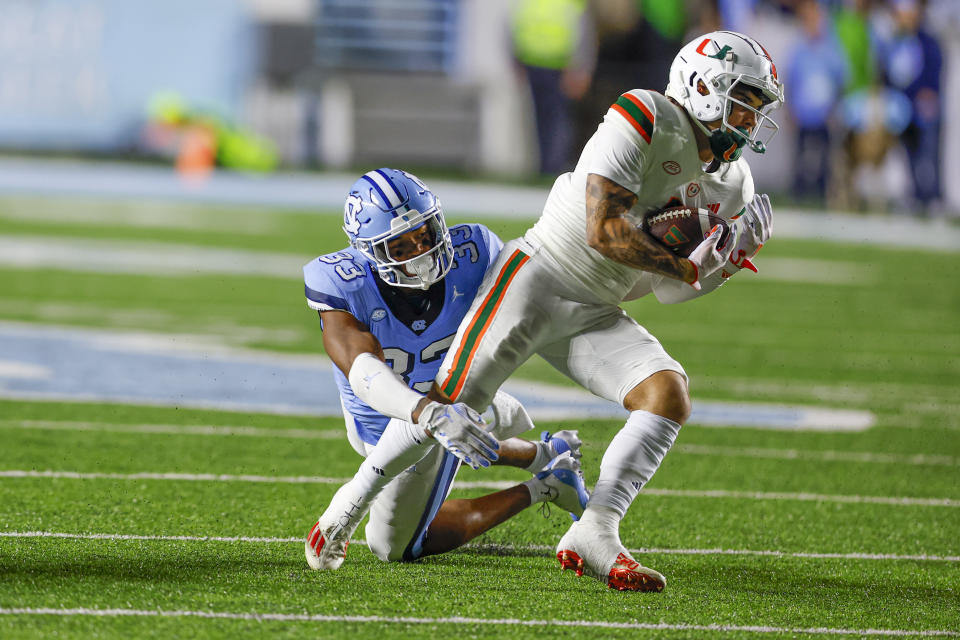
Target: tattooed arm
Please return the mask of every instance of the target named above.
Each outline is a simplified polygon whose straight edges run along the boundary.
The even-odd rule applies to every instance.
[[[627,213],[637,201],[637,196],[617,183],[593,173],[587,175],[586,208],[587,241],[589,246],[613,261],[638,269],[662,275],[693,284],[698,278],[697,269],[689,260],[677,256],[657,243],[627,218]]]

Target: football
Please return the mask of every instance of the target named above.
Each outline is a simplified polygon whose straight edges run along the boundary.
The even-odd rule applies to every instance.
[[[723,230],[719,247],[724,246],[728,239],[730,232],[727,221],[705,209],[692,207],[679,206],[650,212],[643,218],[642,229],[662,244],[682,257],[687,257],[703,240],[715,225],[720,225]]]

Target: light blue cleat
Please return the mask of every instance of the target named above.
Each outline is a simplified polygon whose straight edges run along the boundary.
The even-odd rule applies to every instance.
[[[580,467],[579,461],[572,457],[569,452],[565,452],[553,460],[544,470],[534,476],[551,491],[549,501],[570,512],[572,518],[576,522],[583,513],[590,495],[585,486]]]
[[[543,431],[540,436],[540,441],[547,444],[551,448],[553,455],[549,457],[552,459],[567,452],[575,459],[578,460],[582,457],[581,449],[582,443],[578,435],[578,430],[563,430],[552,434],[548,431]]]

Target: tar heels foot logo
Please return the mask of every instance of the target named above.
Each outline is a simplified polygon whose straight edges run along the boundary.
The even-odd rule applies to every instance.
[[[347,196],[344,208],[344,223],[343,227],[346,232],[350,234],[356,234],[359,230],[361,225],[358,216],[362,208],[363,204],[359,195],[352,193]]]

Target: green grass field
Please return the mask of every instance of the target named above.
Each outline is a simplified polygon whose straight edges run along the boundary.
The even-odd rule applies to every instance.
[[[626,306],[687,367],[696,399],[790,404],[871,411],[877,423],[861,432],[783,431],[685,425],[676,446],[622,523],[622,541],[669,578],[661,594],[618,593],[559,569],[552,551],[570,520],[555,508],[548,518],[530,509],[460,551],[410,564],[382,564],[358,541],[338,572],[312,573],[304,562],[302,539],[331,496],[358,464],[338,419],[9,397],[4,379],[15,374],[0,354],[0,638],[313,636],[434,638],[441,634],[474,637],[754,637],[960,636],[960,288],[956,283],[960,254],[774,239],[757,260],[761,274],[741,274],[717,293],[687,304],[667,307],[645,299]],[[277,352],[318,354],[322,351],[318,321],[304,303],[298,264],[345,244],[336,214],[163,204],[0,197],[0,241],[48,252],[51,259],[16,265],[0,256],[0,325],[37,324],[198,336],[226,345]],[[585,442],[585,476],[594,482],[600,457],[619,421],[540,423],[542,429],[578,428]],[[463,470],[453,496],[473,496],[527,477],[515,469]],[[531,361],[518,374],[535,380],[567,384],[541,361]],[[527,222],[486,221],[504,239],[521,234]],[[224,254],[244,263],[233,273],[209,261]]]

